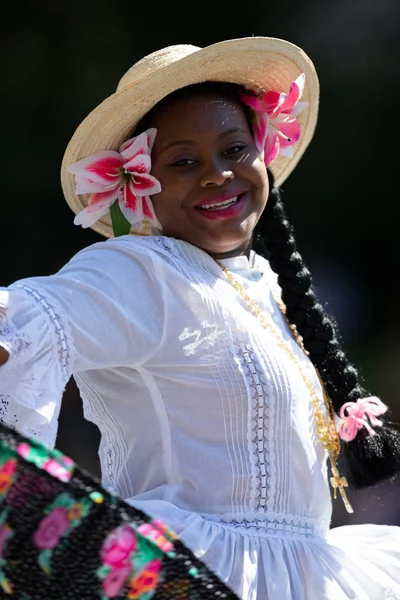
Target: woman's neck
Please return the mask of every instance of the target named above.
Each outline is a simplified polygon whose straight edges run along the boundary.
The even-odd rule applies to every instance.
[[[207,252],[214,260],[221,260],[238,256],[245,256],[249,259],[252,246],[252,239],[248,239],[245,243],[238,247],[227,252],[215,253]]]

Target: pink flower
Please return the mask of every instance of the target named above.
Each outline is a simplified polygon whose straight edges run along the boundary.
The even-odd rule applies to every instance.
[[[47,549],[54,548],[58,543],[61,536],[66,532],[70,525],[66,509],[63,507],[57,507],[51,511],[51,513],[42,519],[34,535],[34,542],[37,547],[41,549]]]
[[[120,568],[125,565],[127,560],[136,547],[137,536],[132,527],[127,523],[120,526],[111,532],[104,541],[101,551],[102,562],[116,568]]]
[[[309,102],[299,102],[304,89],[305,77],[303,72],[291,85],[290,90],[288,94],[275,91],[266,92],[262,97],[251,96],[246,94],[242,95],[242,101],[255,111],[255,121],[254,132],[256,144],[259,151],[264,153],[264,160],[266,165],[273,161],[279,153],[289,158],[293,157],[293,145],[300,139],[300,125],[296,117],[306,108]]]
[[[76,194],[90,194],[87,207],[75,217],[74,223],[85,228],[89,227],[105,214],[113,203],[118,200],[121,211],[127,220],[132,224],[140,223],[144,218],[159,226],[149,195],[161,192],[161,186],[158,180],[150,174],[151,166],[150,154],[155,138],[157,130],[153,128],[123,143],[118,152],[114,151],[102,151],[76,162],[68,167],[69,171],[75,175]]]
[[[68,482],[72,476],[72,472],[70,471],[53,459],[48,459],[43,466],[43,469],[51,475],[56,478],[63,482]]]
[[[117,568],[113,568],[107,575],[102,584],[103,594],[108,598],[113,598],[117,597],[120,593],[126,582],[132,570],[132,566],[128,564]]]
[[[21,457],[26,458],[28,457],[30,452],[31,448],[27,443],[23,442],[24,443],[19,444],[17,448],[17,451]]]
[[[144,523],[138,527],[138,532],[146,538],[152,541],[156,545],[164,552],[168,552],[173,549],[173,545],[165,536],[163,531],[153,524],[148,523]]]

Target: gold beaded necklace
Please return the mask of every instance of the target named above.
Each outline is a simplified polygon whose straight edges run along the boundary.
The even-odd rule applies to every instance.
[[[284,341],[276,328],[272,325],[258,305],[250,297],[241,284],[223,264],[215,260],[233,286],[247,304],[254,316],[256,316],[266,330],[274,336],[280,348],[282,348],[297,366],[310,395],[314,412],[318,439],[327,452],[330,462],[332,474],[330,481],[334,491],[334,498],[336,499],[338,489],[342,498],[347,511],[352,514],[353,510],[344,488],[348,486],[346,478],[340,476],[337,466],[340,450],[340,439],[336,428],[334,409],[318,371],[317,375],[322,389],[326,414],[323,413],[320,401],[312,383],[305,373],[299,361],[291,349]],[[286,307],[280,298],[274,298],[287,323],[293,338],[305,354],[309,354],[304,346],[302,337],[298,332],[296,326],[290,323],[286,316]]]

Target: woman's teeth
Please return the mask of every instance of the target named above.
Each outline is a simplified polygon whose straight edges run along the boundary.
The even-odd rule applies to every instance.
[[[224,201],[212,204],[208,204],[199,206],[200,209],[205,210],[223,210],[237,202],[238,198],[238,196],[234,197]]]

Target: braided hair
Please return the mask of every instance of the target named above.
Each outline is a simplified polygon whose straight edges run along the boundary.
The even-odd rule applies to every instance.
[[[294,324],[302,338],[310,359],[320,375],[337,415],[345,402],[355,402],[370,395],[361,384],[357,371],[348,359],[341,346],[336,326],[332,318],[327,315],[318,300],[312,284],[311,275],[297,249],[293,228],[285,213],[280,190],[274,186],[273,176],[268,169],[270,189],[267,205],[257,225],[253,239],[253,247],[256,252],[268,259],[272,269],[278,276],[278,282],[282,292],[282,299],[286,307],[286,315],[290,323]],[[341,468],[351,487],[358,488],[367,487],[394,476],[400,469],[400,432],[384,422],[382,427],[376,428],[375,435],[369,435],[365,429],[360,430],[353,441],[342,443]]]
[[[356,369],[349,361],[340,344],[336,326],[332,318],[327,315],[317,299],[312,283],[311,275],[297,249],[293,228],[286,215],[280,191],[274,184],[272,173],[268,170],[270,189],[268,202],[254,232],[253,247],[256,252],[268,260],[273,270],[278,276],[278,282],[282,292],[282,299],[286,307],[286,315],[290,323],[295,325],[302,338],[310,359],[317,370],[330,397],[337,415],[346,402],[355,402],[370,395],[362,386]],[[353,441],[343,442],[340,458],[340,468],[351,486],[355,488],[368,487],[393,476],[400,471],[400,432],[383,421],[383,426],[375,429],[375,435],[369,435],[365,429],[360,430]],[[179,99],[198,95],[219,94],[242,105],[248,124],[252,126],[252,117],[249,107],[241,103],[240,97],[243,92],[250,93],[237,84],[221,82],[206,82],[189,86],[177,90],[162,100],[144,116],[135,129],[135,136],[150,127],[155,113],[164,107]]]

